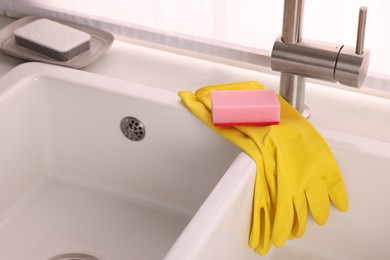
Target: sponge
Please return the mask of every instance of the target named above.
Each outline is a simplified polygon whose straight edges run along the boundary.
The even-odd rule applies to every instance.
[[[90,44],[91,36],[87,33],[84,32],[51,20],[42,18],[34,21],[21,27],[14,31],[15,41],[17,45],[31,50],[56,60],[63,61],[67,61],[90,49]]]
[[[280,104],[277,96],[275,92],[271,90],[223,90],[221,91],[212,91],[211,96],[212,108],[211,106],[213,122],[215,126],[226,126],[249,125],[262,125],[260,126],[278,124],[280,121]]]

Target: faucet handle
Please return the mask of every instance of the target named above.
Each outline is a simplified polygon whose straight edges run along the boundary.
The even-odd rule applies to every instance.
[[[367,9],[367,8],[368,7],[362,6],[364,7],[360,7],[359,14],[358,29],[357,36],[356,49],[355,53],[359,55],[363,54],[364,50],[365,29],[366,25]]]
[[[353,87],[361,87],[367,75],[368,70],[368,66],[370,58],[370,50],[364,50],[364,42],[367,12],[367,7],[361,7],[359,11],[359,16],[358,33],[356,47],[347,46],[343,46],[340,51],[337,59],[334,71],[334,79],[342,84]]]

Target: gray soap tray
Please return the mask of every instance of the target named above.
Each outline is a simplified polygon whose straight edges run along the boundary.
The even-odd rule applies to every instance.
[[[4,53],[28,61],[37,61],[74,68],[80,69],[92,63],[96,60],[109,49],[113,42],[114,36],[106,31],[86,26],[52,18],[46,18],[88,33],[91,37],[91,46],[89,50],[67,61],[59,61],[17,45],[15,42],[14,31],[19,28],[27,24],[43,17],[32,16],[28,16],[17,20],[0,30],[0,50]]]

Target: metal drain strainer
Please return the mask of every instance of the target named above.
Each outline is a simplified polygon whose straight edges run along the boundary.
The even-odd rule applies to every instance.
[[[132,117],[126,117],[121,120],[120,127],[123,134],[129,139],[133,141],[141,141],[145,136],[145,128],[142,122],[136,118]]]
[[[49,259],[50,260],[99,260],[99,259],[91,255],[80,253],[65,253],[67,254],[63,254],[57,255]]]

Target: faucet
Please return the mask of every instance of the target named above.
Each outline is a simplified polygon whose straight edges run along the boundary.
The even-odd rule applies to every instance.
[[[307,118],[310,114],[308,107],[304,105],[305,90],[305,78],[312,78],[341,83],[341,84],[357,88],[361,87],[366,77],[367,73],[370,56],[370,51],[364,49],[364,43],[367,9],[366,7],[361,7],[359,11],[359,16],[357,40],[356,47],[347,46],[339,44],[326,43],[312,40],[302,39],[303,16],[304,10],[304,0],[285,0],[284,5],[284,11],[282,35],[275,40],[271,56],[271,69],[281,72],[280,81],[280,95],[285,99]]]

